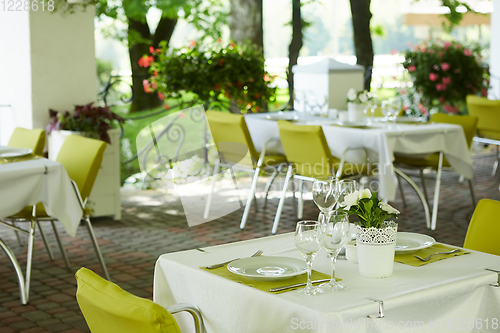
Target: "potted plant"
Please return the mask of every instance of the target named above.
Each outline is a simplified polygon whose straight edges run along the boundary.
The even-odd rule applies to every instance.
[[[348,120],[352,122],[357,122],[362,120],[364,112],[364,110],[367,106],[367,102],[372,98],[369,94],[367,90],[356,91],[353,87],[348,90],[347,96]]]
[[[413,108],[416,113],[420,112],[424,113],[432,109],[449,113],[466,113],[465,97],[470,94],[486,96],[489,85],[489,72],[488,65],[482,61],[480,45],[469,44],[466,46],[456,41],[430,40],[404,52],[405,59],[403,65],[410,77],[413,84],[414,95],[421,100],[407,104],[407,108]]]
[[[359,221],[356,226],[356,237],[357,257],[360,275],[367,277],[380,278],[392,276],[393,271],[396,239],[397,233],[397,224],[389,219],[398,217],[399,211],[381,200],[377,197],[377,193],[373,193],[368,189],[364,189],[352,193],[346,196],[340,206],[351,215],[358,215]]]
[[[276,88],[269,85],[274,78],[265,70],[264,60],[260,52],[250,45],[239,46],[233,42],[224,47],[220,43],[210,48],[203,47],[193,41],[189,47],[184,47],[179,49],[169,50],[167,44],[163,42],[158,50],[150,46],[150,55],[143,56],[139,61],[139,65],[143,67],[149,67],[150,79],[144,79],[143,84],[145,92],[158,94],[160,99],[164,100],[172,98],[181,100],[185,107],[201,104],[207,106],[214,102],[220,104],[225,103],[232,112],[258,112],[265,109],[263,103],[276,101]],[[181,99],[186,93],[191,93],[189,100]]]

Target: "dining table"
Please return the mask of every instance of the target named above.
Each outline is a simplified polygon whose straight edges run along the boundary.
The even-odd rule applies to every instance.
[[[395,155],[400,154],[407,157],[420,158],[433,153],[441,152],[455,172],[469,179],[473,178],[472,160],[462,127],[454,124],[423,122],[421,118],[400,117],[395,121],[386,121],[380,118],[368,118],[361,122],[348,122],[324,117],[312,116],[303,116],[293,111],[283,112],[247,114],[245,118],[255,149],[260,152],[265,144],[267,154],[285,154],[284,150],[279,140],[278,120],[285,120],[292,121],[298,125],[312,125],[321,126],[332,155],[340,159],[345,153],[345,160],[350,163],[359,164],[370,162],[377,170],[378,184],[377,190],[379,197],[388,201],[392,201],[396,199],[398,180],[397,174],[405,178],[417,192],[422,202],[427,220],[427,227],[435,228],[437,217],[437,201],[440,196],[436,195],[432,215],[430,217],[428,204],[421,192],[406,174],[394,166]],[[435,195],[439,193],[439,177],[436,177]]]
[[[198,307],[202,314],[207,332],[221,333],[272,332],[398,332],[402,331],[423,332],[498,332],[500,316],[500,257],[470,250],[461,249],[461,255],[450,255],[444,259],[416,266],[395,262],[392,276],[385,278],[367,278],[358,274],[358,265],[347,260],[337,260],[335,275],[348,289],[311,296],[301,293],[300,289],[274,293],[257,286],[255,280],[234,280],[201,267],[237,258],[249,257],[257,250],[262,250],[265,257],[303,259],[295,245],[293,232],[245,241],[161,255],[157,260],[154,275],[153,301],[165,307],[180,302],[190,303]],[[323,248],[314,259],[313,270],[326,274],[331,274],[330,260]],[[192,325],[189,318],[176,313],[175,317],[183,331],[189,332]],[[287,284],[286,280],[279,283]]]
[[[1,153],[12,152],[12,148],[0,146],[0,219],[11,216],[21,211],[25,207],[43,203],[46,213],[61,223],[67,233],[74,237],[83,214],[78,198],[73,187],[72,182],[62,164],[36,155],[28,154],[16,157],[3,158]],[[27,296],[24,290],[25,280],[16,258],[5,242],[0,238],[0,245],[6,253],[14,266],[18,277],[21,294],[21,300],[24,305],[27,301]],[[4,226],[11,226],[7,222]]]

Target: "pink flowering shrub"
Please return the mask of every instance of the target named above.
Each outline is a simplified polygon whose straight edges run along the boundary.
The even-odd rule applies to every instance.
[[[407,70],[413,84],[413,90],[421,96],[420,101],[427,110],[437,107],[445,112],[465,112],[465,99],[468,94],[484,95],[489,86],[489,70],[487,64],[482,62],[479,46],[463,45],[454,41],[427,41],[406,51],[403,65]]]

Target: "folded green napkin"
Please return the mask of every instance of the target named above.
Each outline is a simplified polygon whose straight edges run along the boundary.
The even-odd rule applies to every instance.
[[[31,160],[41,159],[42,157],[38,155],[32,154],[27,155],[18,157],[0,158],[0,164],[6,164],[10,163],[26,161]]]
[[[437,261],[445,259],[470,253],[470,251],[461,250],[460,252],[452,254],[441,254],[432,256],[430,260],[426,262],[420,260],[414,257],[414,254],[424,258],[434,253],[441,252],[447,252],[456,249],[456,247],[452,247],[437,243],[432,246],[418,251],[410,254],[396,254],[394,259],[396,263],[397,262],[413,266],[418,267]]]
[[[270,289],[279,287],[301,283],[305,283],[307,281],[307,277],[306,273],[294,277],[289,279],[278,281],[260,281],[252,280],[242,276],[235,274],[231,272],[227,269],[227,265],[214,269],[207,269],[204,267],[199,267],[206,271],[233,281],[270,293],[277,294],[285,292],[302,288],[302,287],[293,288],[278,292],[270,292]],[[326,279],[330,278],[330,276],[313,270],[311,276],[312,281]],[[337,281],[340,281],[341,279],[336,278]]]

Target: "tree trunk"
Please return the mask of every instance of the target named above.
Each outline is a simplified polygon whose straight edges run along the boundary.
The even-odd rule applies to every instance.
[[[257,47],[263,52],[263,0],[230,0],[230,7],[229,23],[230,33],[230,38],[239,44],[243,44],[247,40]]]
[[[299,53],[303,45],[302,21],[301,16],[301,5],[300,0],[292,0],[292,38],[291,42],[289,46],[289,64],[287,74],[287,78],[289,89],[290,103],[289,107],[294,108],[294,97],[294,81],[293,76],[292,67],[297,64]]]
[[[148,44],[141,42],[137,42],[133,43],[130,36],[138,35],[142,38],[151,40],[151,36],[148,25],[145,19],[142,22],[129,18],[128,28],[129,42],[129,55],[132,73],[132,88],[133,96],[129,111],[130,113],[140,111],[152,109],[161,105],[162,102],[156,94],[145,94],[142,82],[149,77],[148,68],[140,67],[138,62],[141,57],[150,53]]]
[[[370,27],[370,22],[372,15],[370,11],[370,6],[371,0],[350,0],[354,38],[355,53],[357,58],[357,64],[365,66],[365,77],[364,88],[369,91],[371,81],[374,55]]]

